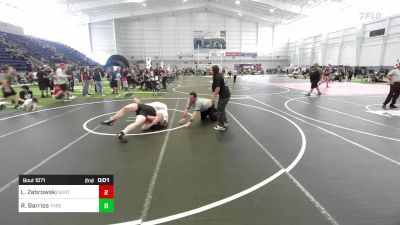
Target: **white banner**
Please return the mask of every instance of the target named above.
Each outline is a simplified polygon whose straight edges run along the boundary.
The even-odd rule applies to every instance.
[[[146,69],[150,69],[151,65],[151,57],[146,57]]]

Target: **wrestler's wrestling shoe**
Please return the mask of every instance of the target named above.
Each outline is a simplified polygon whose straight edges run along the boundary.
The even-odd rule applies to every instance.
[[[122,142],[120,143],[127,143],[127,141],[125,137],[125,133],[122,131],[117,135],[118,139]]]
[[[114,120],[110,118],[111,119],[106,120],[101,122],[102,125],[112,126],[115,121],[116,120]]]
[[[216,125],[215,127],[214,125],[214,130],[223,131],[227,130],[226,129],[226,128],[222,126]]]

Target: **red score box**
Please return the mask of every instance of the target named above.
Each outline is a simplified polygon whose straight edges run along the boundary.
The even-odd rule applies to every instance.
[[[113,185],[99,185],[99,198],[114,198],[114,190]]]

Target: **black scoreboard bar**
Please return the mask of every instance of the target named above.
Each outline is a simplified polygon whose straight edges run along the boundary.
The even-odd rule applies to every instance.
[[[113,175],[19,175],[19,185],[113,185],[114,181],[113,180]]]

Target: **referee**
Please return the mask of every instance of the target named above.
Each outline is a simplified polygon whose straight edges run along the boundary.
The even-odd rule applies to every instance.
[[[400,91],[400,63],[396,63],[395,67],[396,68],[388,73],[388,78],[390,86],[390,91],[384,103],[383,104],[383,108],[386,109],[386,105],[390,102],[392,103],[389,106],[390,109],[396,109],[399,107],[395,106],[397,98],[399,97]]]
[[[210,121],[215,121],[216,119],[214,116],[214,111],[215,113],[214,107],[211,100],[210,99],[202,98],[198,98],[196,92],[191,92],[189,95],[189,99],[185,108],[184,112],[182,113],[182,117],[180,121],[178,122],[180,125],[185,123],[186,121],[187,114],[190,108],[194,106],[194,111],[189,121],[189,122],[186,123],[186,127],[190,127],[191,124],[198,115],[200,112],[201,119],[202,121],[206,121],[208,117]]]
[[[229,124],[229,122],[227,122],[226,115],[225,110],[226,112],[226,107],[230,99],[231,94],[228,86],[225,84],[223,75],[219,73],[219,68],[217,65],[213,65],[215,66],[212,66],[211,70],[213,77],[212,90],[214,94],[212,98],[212,104],[215,105],[216,97],[219,96],[219,98],[217,108],[217,119],[218,123],[214,128],[215,130],[224,131],[226,130],[226,128]]]

